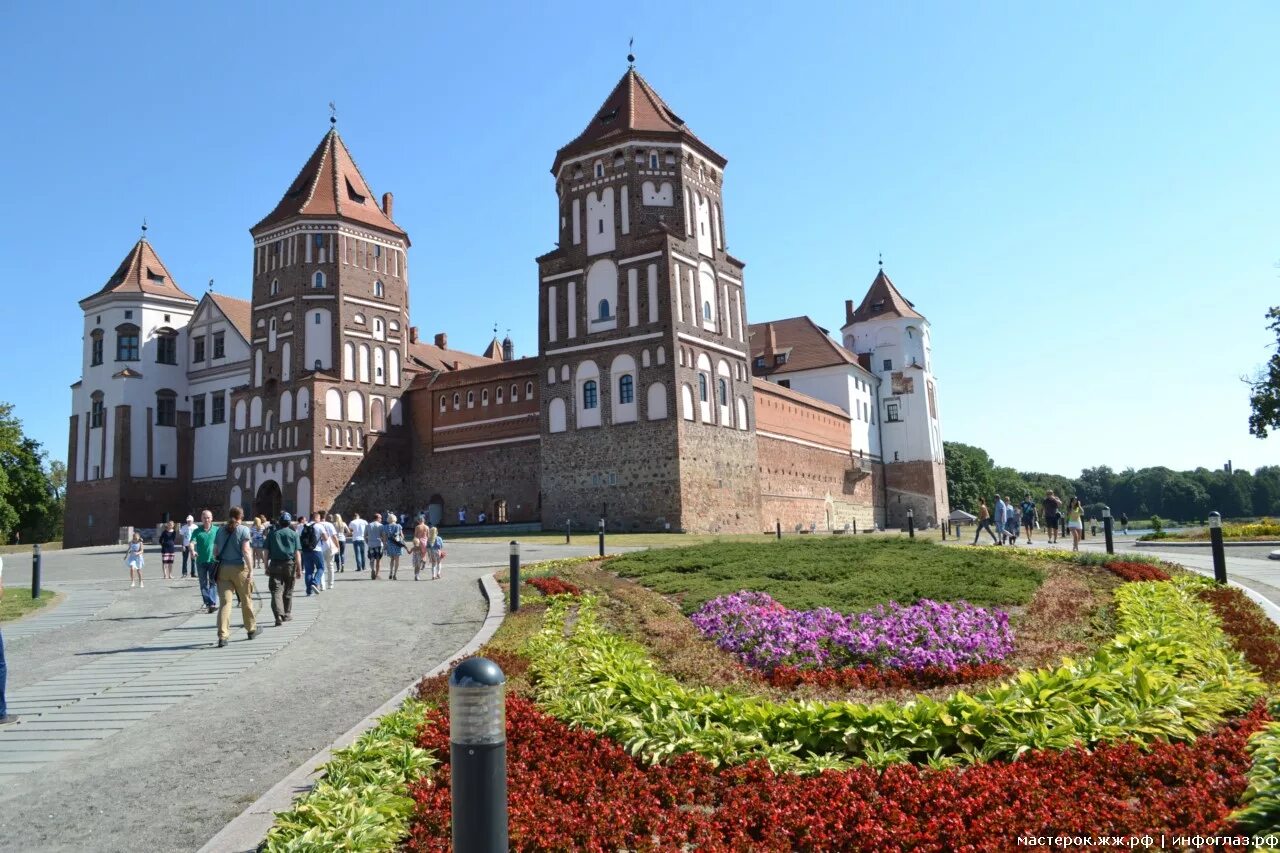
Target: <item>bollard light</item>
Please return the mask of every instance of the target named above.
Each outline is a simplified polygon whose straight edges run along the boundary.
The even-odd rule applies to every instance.
[[[510,591],[510,608],[513,613],[518,611],[520,606],[520,586],[521,582],[520,571],[520,544],[513,539],[510,543],[509,583]]]
[[[1102,508],[1102,513],[1105,544],[1105,549],[1108,554],[1114,554],[1113,527],[1113,518],[1109,506],[1105,505]]]
[[[499,853],[508,849],[508,834],[505,705],[505,677],[500,667],[486,658],[472,657],[461,662],[450,675],[449,686],[452,830],[453,849],[462,853]]]
[[[1227,578],[1223,533],[1221,527],[1221,514],[1215,511],[1210,513],[1208,519],[1212,559],[1216,583],[1227,584]]]
[[[37,542],[33,547],[32,585],[31,588],[32,599],[36,599],[40,598],[42,577],[42,560],[41,545]]]
[[[1111,512],[1109,506],[1104,505],[1102,508],[1102,515],[1103,519],[1111,518]]]
[[[1208,525],[1210,529],[1221,529],[1221,517],[1219,512],[1210,512],[1208,519]]]
[[[915,537],[914,514],[913,507],[908,507],[907,514],[908,531],[910,539]]]

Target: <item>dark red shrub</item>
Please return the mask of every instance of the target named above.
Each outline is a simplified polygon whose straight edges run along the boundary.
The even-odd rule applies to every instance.
[[[867,664],[854,667],[819,669],[780,666],[767,673],[749,670],[774,687],[793,689],[802,685],[814,685],[826,688],[851,689],[883,689],[906,688],[920,689],[966,683],[1005,676],[1014,673],[1013,668],[997,663],[965,664],[955,667],[930,666],[919,669],[894,669]]]
[[[1263,678],[1270,683],[1280,683],[1280,628],[1240,589],[1228,586],[1217,586],[1202,590],[1199,594],[1200,598],[1210,603],[1220,620],[1224,631],[1248,662],[1259,669]]]
[[[1161,568],[1150,564],[1122,561],[1113,561],[1105,564],[1105,567],[1118,576],[1127,581],[1166,581],[1170,580],[1169,574]]]
[[[442,673],[433,677],[421,679],[416,688],[415,695],[417,699],[435,705],[448,705],[448,681],[450,672],[460,660],[451,661]],[[525,672],[529,667],[529,660],[523,656],[513,652],[486,646],[480,651],[480,655],[493,661],[500,667],[508,680]]]
[[[579,587],[560,578],[552,576],[546,577],[534,577],[526,579],[525,583],[535,588],[545,596],[549,596],[564,594],[575,596],[581,596],[581,591]]]

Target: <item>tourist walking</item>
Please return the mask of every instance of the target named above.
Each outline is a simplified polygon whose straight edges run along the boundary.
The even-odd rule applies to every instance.
[[[1054,491],[1049,489],[1042,503],[1043,515],[1047,531],[1049,544],[1057,544],[1060,520],[1061,500],[1055,496]]]
[[[307,596],[320,593],[319,585],[324,571],[323,544],[325,533],[321,524],[321,512],[315,511],[310,521],[304,523],[298,532],[304,571],[304,582]]]
[[[405,544],[402,526],[399,524],[395,513],[389,513],[387,523],[384,528],[385,549],[389,564],[389,580],[396,580],[400,557],[403,555]]]
[[[214,550],[216,536],[219,528],[213,525],[211,511],[206,509],[202,511],[200,524],[194,528],[191,534],[193,554],[202,601],[208,613],[213,613],[217,609],[215,560]]]
[[[428,538],[429,542],[427,554],[431,570],[431,580],[440,579],[441,575],[441,565],[443,553],[443,542],[436,527],[433,526],[428,529]]]
[[[0,726],[8,725],[17,722],[18,716],[8,714],[5,694],[7,678],[7,665],[4,648],[2,631],[0,631]],[[3,575],[3,558],[0,556],[0,601],[4,597]]]
[[[132,535],[127,547],[124,562],[128,565],[130,573],[131,588],[144,588],[142,571],[145,564],[144,547],[140,535],[135,531]]]
[[[186,579],[190,566],[190,577],[196,577],[196,566],[190,538],[191,533],[196,527],[193,516],[187,515],[183,524],[179,527],[180,539],[179,544],[182,550],[182,577]]]
[[[430,528],[423,517],[419,516],[414,530],[413,541],[413,562],[414,580],[418,582],[422,570],[428,561],[428,551],[430,544]]]
[[[359,572],[365,570],[366,560],[366,534],[368,522],[361,518],[359,512],[354,512],[352,520],[349,525],[353,555],[356,567],[355,571]]]
[[[1121,512],[1120,520],[1122,528],[1122,532],[1127,536],[1128,532],[1129,521],[1126,513]]]
[[[1020,505],[1021,519],[1023,530],[1025,531],[1027,544],[1032,544],[1031,536],[1035,527],[1036,519],[1036,505],[1032,497],[1030,491],[1024,495],[1024,498]]]
[[[1073,551],[1078,551],[1083,532],[1083,512],[1079,497],[1072,497],[1068,505],[1067,514],[1067,528],[1071,534],[1073,545]]]
[[[973,545],[977,545],[981,532],[985,529],[992,538],[995,543],[999,544],[1000,540],[992,529],[992,519],[990,511],[984,500],[981,500],[978,515],[978,520]]]
[[[1006,531],[1008,535],[1008,544],[1013,546],[1017,545],[1020,532],[1020,512],[1018,507],[1014,505],[1012,496],[1011,494],[1007,505],[1006,524]]]
[[[335,562],[337,551],[337,533],[336,528],[332,521],[332,514],[327,515],[322,513],[320,525],[325,534],[323,546],[324,571],[322,575],[320,589],[325,590],[332,588],[334,582]]]
[[[282,512],[277,523],[266,536],[266,544],[268,555],[267,573],[275,625],[279,626],[291,619],[292,596],[295,579],[302,576],[301,542],[298,535],[291,526],[292,518],[288,512]]]
[[[329,520],[334,526],[337,538],[337,548],[335,558],[336,572],[345,572],[345,554],[346,542],[350,535],[350,531],[340,514],[334,513]]]
[[[381,569],[381,562],[385,549],[385,526],[382,521],[383,517],[381,513],[375,513],[368,527],[366,534],[371,564],[371,580],[377,579]]]
[[[243,625],[250,641],[258,636],[251,596],[251,582],[253,559],[251,544],[252,533],[248,525],[243,524],[243,510],[239,507],[232,507],[229,514],[229,522],[218,531],[215,542],[218,600],[217,622],[218,648],[225,647],[229,642],[231,601],[233,592],[239,599]]]
[[[459,525],[466,525],[467,511],[465,506],[458,508],[457,516]]]
[[[253,566],[255,570],[260,566],[266,567],[266,522],[261,516],[257,516],[252,521],[250,542],[253,556]]]
[[[178,548],[178,542],[179,534],[173,521],[167,521],[158,536],[161,553],[162,565],[162,579],[173,579],[173,566]]]

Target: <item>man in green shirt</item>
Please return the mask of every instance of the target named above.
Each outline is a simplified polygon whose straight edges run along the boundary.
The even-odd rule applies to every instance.
[[[295,579],[301,577],[301,555],[299,535],[291,528],[292,516],[287,512],[282,512],[276,525],[267,536],[268,563],[267,570],[275,625],[279,626],[291,619],[292,594]]]
[[[212,512],[207,509],[202,511],[201,522],[191,533],[190,546],[194,551],[201,596],[207,612],[212,613],[217,610],[216,578],[213,571],[215,560],[215,542],[219,528],[212,523]]]

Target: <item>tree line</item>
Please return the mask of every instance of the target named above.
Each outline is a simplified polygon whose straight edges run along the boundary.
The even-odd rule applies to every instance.
[[[0,543],[11,543],[19,540],[23,543],[45,542],[60,539],[62,534],[66,479],[66,466],[59,460],[48,461],[46,453],[40,443],[24,434],[21,422],[16,416],[12,404],[0,402]]]
[[[1083,469],[1077,478],[1036,472],[1021,472],[1006,466],[997,466],[985,449],[957,442],[944,442],[950,508],[975,512],[980,498],[992,502],[996,494],[1021,498],[1029,492],[1038,502],[1049,488],[1065,501],[1073,496],[1079,496],[1087,517],[1100,518],[1103,505],[1110,506],[1113,516],[1124,514],[1134,519],[1156,516],[1183,522],[1202,521],[1215,510],[1225,518],[1280,517],[1280,466],[1263,466],[1254,471],[1198,469],[1178,472],[1163,466],[1140,469],[1127,468],[1118,473],[1106,465]]]

